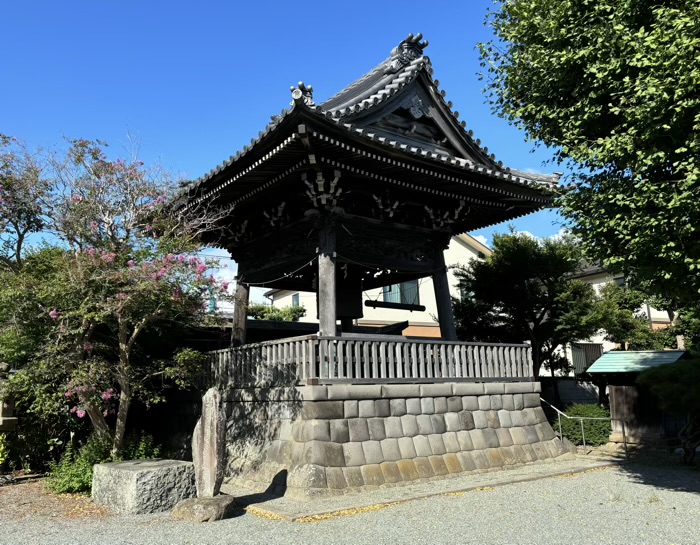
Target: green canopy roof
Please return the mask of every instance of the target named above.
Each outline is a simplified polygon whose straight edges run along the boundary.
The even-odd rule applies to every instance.
[[[604,354],[591,365],[586,372],[590,373],[632,373],[641,372],[647,369],[676,362],[686,353],[682,350],[662,350],[658,351],[611,351]]]

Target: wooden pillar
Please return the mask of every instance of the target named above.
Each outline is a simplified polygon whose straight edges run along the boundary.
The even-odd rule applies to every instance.
[[[246,329],[247,311],[249,300],[249,285],[245,283],[238,281],[236,285],[236,289],[234,299],[233,318],[231,340],[231,347],[243,345],[246,341]]]
[[[457,337],[451,298],[449,288],[449,284],[447,272],[447,268],[445,264],[443,251],[441,249],[436,252],[435,267],[438,270],[432,274],[438,317],[442,338],[448,341],[456,341]]]
[[[318,276],[318,298],[319,332],[320,336],[336,336],[336,239],[334,227],[326,223],[320,228],[319,237]]]

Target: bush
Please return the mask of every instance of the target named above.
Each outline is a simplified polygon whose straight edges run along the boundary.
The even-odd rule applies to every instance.
[[[155,443],[153,437],[142,432],[138,435],[134,434],[126,438],[125,445],[119,460],[135,460],[159,458],[161,455],[161,447]]]
[[[93,465],[116,460],[111,457],[111,441],[101,441],[95,436],[91,436],[86,443],[76,453],[74,447],[70,443],[60,462],[54,465],[47,481],[47,486],[53,493],[90,493],[92,484]],[[150,459],[159,457],[161,449],[154,442],[152,436],[141,433],[127,437],[125,447],[117,460]]]
[[[54,493],[85,493],[91,491],[93,466],[110,460],[110,449],[111,445],[109,441],[100,440],[95,436],[91,436],[86,443],[77,452],[70,442],[59,463],[53,466],[47,481],[47,488]]]
[[[608,442],[611,431],[611,424],[609,420],[591,421],[583,420],[585,435],[586,445],[595,446],[601,445]],[[610,414],[608,410],[595,404],[573,404],[567,408],[566,413],[569,416],[593,417],[598,418],[609,418]],[[569,419],[562,417],[561,422],[563,436],[570,440],[574,444],[579,445],[583,445],[583,438],[581,432],[581,421],[577,419]],[[552,424],[553,428],[558,432],[558,421],[555,419]]]

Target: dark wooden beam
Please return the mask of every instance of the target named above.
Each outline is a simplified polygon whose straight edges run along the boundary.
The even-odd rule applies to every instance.
[[[234,300],[233,319],[231,341],[231,347],[243,345],[246,341],[246,332],[247,312],[249,301],[249,287],[247,283],[237,282]]]
[[[457,337],[451,298],[449,290],[449,283],[444,258],[444,254],[442,250],[436,251],[436,262],[440,269],[432,274],[435,295],[438,314],[438,319],[443,339],[449,341],[456,341]]]

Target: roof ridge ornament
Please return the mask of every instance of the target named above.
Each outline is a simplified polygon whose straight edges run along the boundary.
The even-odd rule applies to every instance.
[[[411,34],[396,47],[392,50],[389,67],[385,71],[385,73],[395,73],[413,61],[423,56],[423,51],[430,43],[426,40],[421,42],[423,36],[421,32],[415,35]]]
[[[313,90],[312,85],[306,86],[303,81],[300,81],[297,86],[291,86],[290,89],[292,96],[293,100],[292,105],[298,105],[303,104],[307,106],[315,106],[313,99]]]

